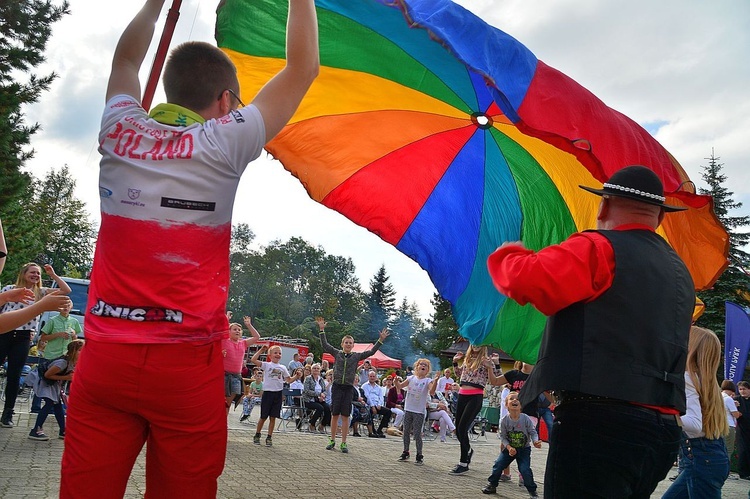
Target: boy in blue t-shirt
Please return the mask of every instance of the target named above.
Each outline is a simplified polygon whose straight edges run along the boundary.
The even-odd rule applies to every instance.
[[[537,488],[530,465],[531,451],[531,443],[537,448],[541,448],[541,444],[533,422],[529,416],[521,412],[521,406],[517,392],[510,392],[506,398],[506,405],[508,409],[508,415],[501,420],[500,429],[502,450],[493,467],[492,473],[488,479],[488,485],[481,490],[485,494],[495,494],[503,470],[509,466],[513,461],[517,459],[519,470],[523,478],[523,483],[531,497],[538,497]]]

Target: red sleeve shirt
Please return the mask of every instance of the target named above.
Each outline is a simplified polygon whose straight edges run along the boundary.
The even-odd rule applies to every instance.
[[[614,277],[615,259],[611,243],[601,234],[594,232],[575,233],[560,244],[547,247],[537,252],[527,249],[520,245],[510,245],[499,248],[488,257],[488,269],[494,284],[499,291],[523,305],[530,303],[541,312],[548,316],[580,301],[588,302],[597,298],[611,286]],[[614,230],[629,230],[640,229],[654,231],[650,227],[638,224],[629,224],[618,227]]]

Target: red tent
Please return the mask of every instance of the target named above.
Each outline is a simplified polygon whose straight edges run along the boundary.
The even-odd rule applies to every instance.
[[[400,369],[402,364],[400,360],[394,359],[383,353],[379,350],[372,356],[368,358],[370,361],[373,367],[381,369],[393,368]],[[352,352],[363,352],[373,347],[373,343],[355,343]],[[327,360],[331,364],[333,364],[334,360],[333,356],[325,352],[322,356],[323,360]],[[360,364],[365,360],[363,359],[359,364]]]

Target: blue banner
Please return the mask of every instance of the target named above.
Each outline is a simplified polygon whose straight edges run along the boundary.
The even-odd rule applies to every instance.
[[[750,348],[750,317],[743,308],[733,302],[725,301],[726,311],[725,342],[725,355],[724,378],[736,382],[742,380]]]

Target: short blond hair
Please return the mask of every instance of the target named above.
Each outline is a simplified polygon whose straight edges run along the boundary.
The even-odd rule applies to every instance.
[[[271,352],[276,350],[281,351],[281,346],[277,345],[272,345],[268,350],[268,354],[272,353]]]
[[[430,373],[432,368],[430,359],[425,358],[419,358],[414,362],[413,366],[412,366],[414,370],[416,370],[419,363],[422,362],[427,362],[428,366],[428,374]]]

